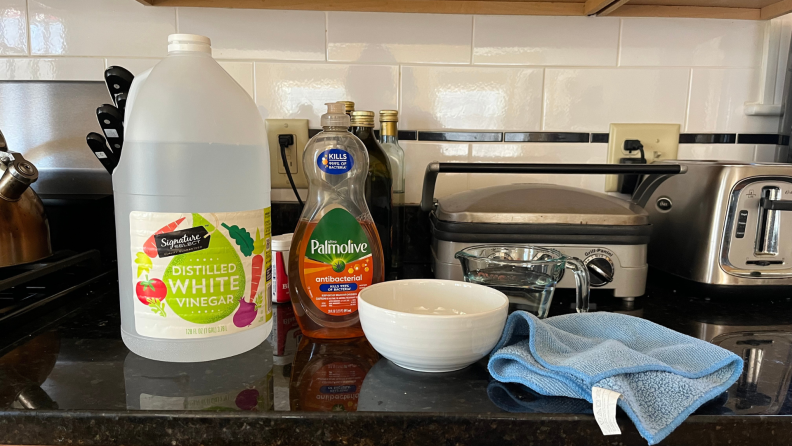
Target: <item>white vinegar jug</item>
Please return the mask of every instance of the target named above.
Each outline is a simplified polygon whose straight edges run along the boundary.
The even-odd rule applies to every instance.
[[[270,187],[269,156],[265,125],[252,99],[211,56],[210,40],[200,35],[175,34],[168,37],[168,56],[133,82],[126,113],[125,140],[119,164],[113,174],[123,343],[133,352],[149,359],[179,362],[207,361],[232,356],[255,348],[271,333],[271,318]]]

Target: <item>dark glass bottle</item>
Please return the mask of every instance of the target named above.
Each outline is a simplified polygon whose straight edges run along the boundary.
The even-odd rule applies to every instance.
[[[394,110],[380,110],[380,145],[389,157],[393,181],[392,192],[392,208],[391,255],[390,261],[393,274],[387,280],[401,279],[402,259],[402,251],[404,247],[405,227],[405,210],[404,203],[405,189],[404,166],[404,151],[399,145],[397,128],[398,112]]]
[[[374,127],[374,112],[368,111],[352,111],[351,116],[351,123],[350,132],[356,136],[365,144],[369,157],[369,169],[365,189],[365,195],[367,203],[379,235],[383,250],[384,259],[391,259],[393,221],[392,196],[393,178],[388,155],[379,143],[373,131]],[[395,278],[391,262],[385,261],[385,279]]]

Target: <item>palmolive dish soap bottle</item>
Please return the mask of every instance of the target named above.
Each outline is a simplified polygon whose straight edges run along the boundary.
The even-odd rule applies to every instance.
[[[177,33],[168,37],[168,56],[150,70],[136,78],[130,93],[126,118],[126,138],[120,161],[113,174],[123,342],[132,352],[149,359],[180,362],[215,360],[248,351],[263,342],[271,331],[270,250],[270,197],[269,156],[265,126],[252,99],[212,57],[209,38]]]
[[[315,338],[349,338],[363,336],[357,308],[357,294],[367,286],[383,281],[384,272],[383,251],[377,231],[365,200],[365,183],[368,170],[368,156],[364,144],[347,130],[351,122],[343,102],[326,104],[329,110],[321,118],[323,130],[308,142],[303,157],[303,164],[309,183],[308,197],[293,237],[289,255],[289,283],[292,302],[303,334]]]

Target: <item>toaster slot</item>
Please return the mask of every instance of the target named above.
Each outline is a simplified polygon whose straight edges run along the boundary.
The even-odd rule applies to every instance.
[[[747,178],[733,187],[726,220],[724,224],[724,241],[722,247],[721,267],[729,274],[765,278],[783,277],[792,279],[792,211],[792,195],[792,177]]]
[[[777,201],[781,199],[781,192],[780,188],[772,186],[762,188],[762,198],[760,201],[759,217],[756,238],[755,256],[774,256],[778,254],[778,246],[780,227],[780,211],[773,209],[772,204],[768,207],[767,202]]]
[[[746,264],[751,265],[763,266],[778,265],[782,265],[784,262],[780,260],[748,260],[747,259]]]

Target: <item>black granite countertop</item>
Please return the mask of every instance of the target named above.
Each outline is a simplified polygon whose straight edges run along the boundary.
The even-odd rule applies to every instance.
[[[120,318],[116,285],[113,277],[32,323],[0,336],[0,444],[165,445],[441,445],[601,445],[646,444],[626,416],[618,414],[622,436],[602,437],[588,403],[576,400],[547,399],[517,385],[500,385],[490,379],[483,361],[458,372],[439,374],[416,373],[399,368],[377,354],[364,339],[320,343],[299,337],[290,305],[276,305],[272,339],[249,353],[218,361],[188,364],[151,361],[130,353],[119,337]],[[727,393],[699,409],[662,443],[671,445],[740,444],[792,445],[792,298],[766,295],[760,290],[738,294],[696,289],[652,272],[647,295],[629,303],[595,291],[591,309],[622,312],[647,319],[731,349],[747,359],[745,374]],[[574,297],[564,290],[557,291],[550,315],[572,312]],[[413,276],[427,275],[426,267],[414,267]]]

